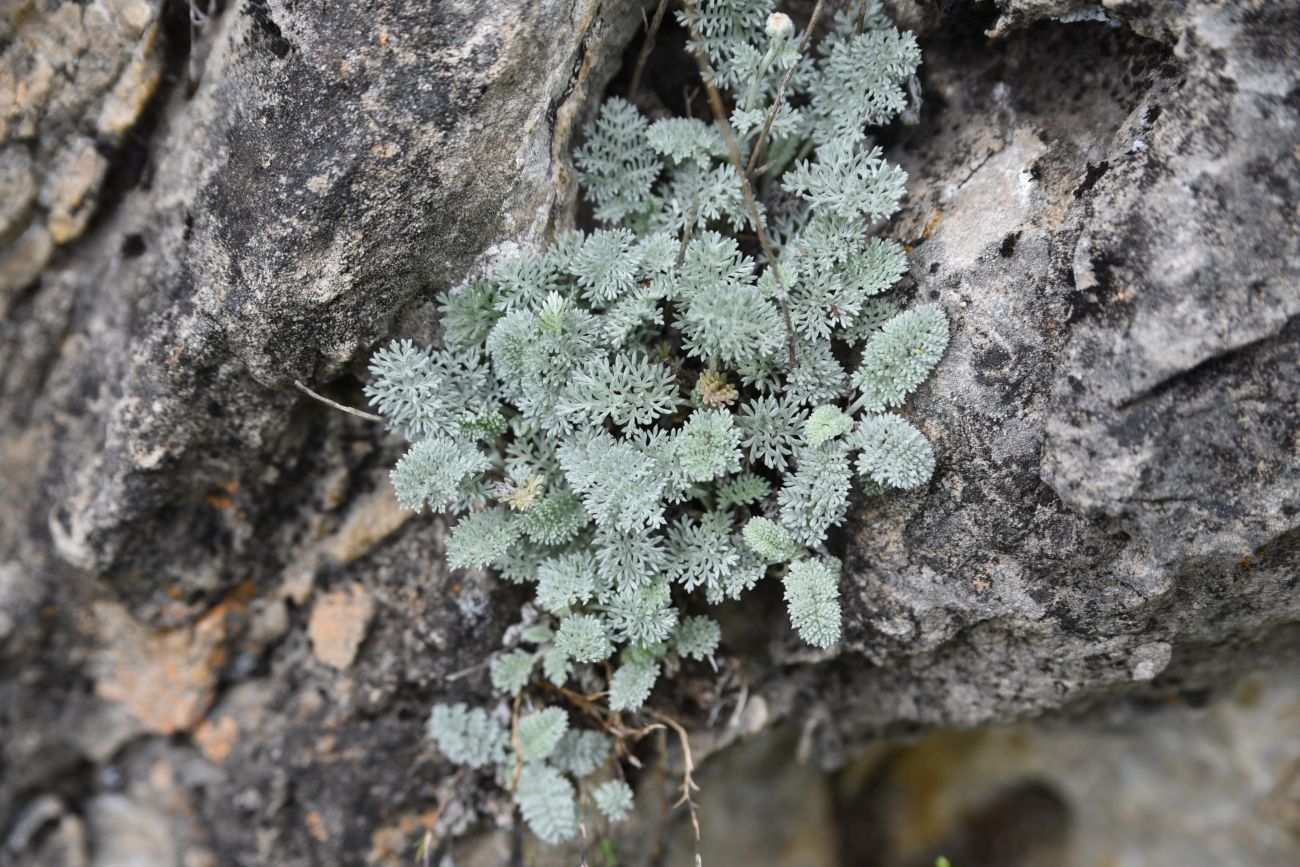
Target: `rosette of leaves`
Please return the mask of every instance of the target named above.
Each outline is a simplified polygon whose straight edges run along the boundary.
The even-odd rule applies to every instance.
[[[948,320],[934,304],[900,311],[882,297],[907,269],[902,246],[871,231],[897,211],[907,178],[868,138],[868,126],[888,122],[907,106],[907,85],[921,59],[913,36],[890,27],[874,2],[857,16],[838,15],[820,45],[801,55],[791,26],[767,26],[771,0],[700,0],[680,13],[731,106],[720,125],[690,118],[648,119],[623,98],[607,98],[574,158],[597,223],[442,294],[440,349],[399,342],[375,354],[368,394],[385,418],[412,443],[391,477],[404,508],[445,510],[454,520],[446,553],[452,567],[488,567],[517,583],[532,583],[543,626],[530,632],[534,647],[501,653],[490,666],[492,685],[517,703],[539,677],[555,686],[610,671],[605,700],[609,713],[635,713],[682,660],[709,660],[725,637],[701,608],[740,596],[765,576],[782,582],[794,631],[815,647],[832,647],[841,637],[838,563],[826,548],[829,532],[846,519],[852,487],[873,493],[925,485],[935,466],[926,437],[901,413],[947,347]],[[570,839],[576,832],[575,792],[609,753],[607,742],[585,740],[555,706],[523,716],[507,749],[494,722],[456,710],[438,711],[435,737],[448,758],[474,766],[495,760],[513,781],[522,816],[544,841]],[[592,798],[610,820],[626,813],[631,790],[608,779]],[[753,162],[753,208],[747,207],[739,176]]]

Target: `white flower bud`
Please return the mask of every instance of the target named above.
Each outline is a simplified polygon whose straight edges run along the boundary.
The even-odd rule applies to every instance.
[[[783,13],[777,12],[768,16],[765,26],[765,31],[770,38],[778,40],[790,37],[794,31],[794,24],[790,17]]]

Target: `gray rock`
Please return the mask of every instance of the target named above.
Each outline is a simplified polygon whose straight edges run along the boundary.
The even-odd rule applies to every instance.
[[[334,416],[292,386],[338,380],[337,395],[359,404],[355,374],[375,344],[395,331],[431,337],[430,296],[515,246],[539,244],[570,220],[574,187],[567,154],[576,124],[605,83],[638,19],[624,2],[385,3],[320,7],[256,0],[232,4],[206,24],[190,57],[184,5],[171,29],[164,90],[118,151],[96,123],[111,115],[113,69],[149,52],[82,33],[86,17],[114,11],[68,3],[25,4],[1,40],[5,74],[29,88],[47,60],[74,74],[50,77],[50,100],[12,105],[5,140],[2,275],[13,278],[0,297],[0,561],[33,585],[6,596],[5,648],[22,654],[0,669],[0,829],[8,827],[30,793],[61,779],[89,788],[103,759],[82,746],[105,701],[122,701],[155,736],[174,696],[198,695],[201,714],[218,682],[285,677],[311,658],[301,617],[277,625],[280,612],[304,606],[315,580],[359,559],[402,526],[383,480],[400,447],[370,425]],[[292,723],[236,728],[251,751],[230,758],[231,792],[245,791],[265,771],[272,809],[258,828],[232,799],[206,805],[223,848],[247,852],[247,862],[315,863],[358,848],[386,806],[343,808],[351,797],[374,798],[391,766],[373,760],[373,730],[347,748],[372,781],[319,811],[351,822],[347,839],[322,823],[282,822],[305,766],[267,762],[271,739],[299,746],[323,729],[310,713]],[[411,755],[427,749],[419,733],[433,673],[424,656],[454,636],[461,654],[447,663],[470,667],[501,613],[467,605],[487,592],[465,593],[458,609],[435,593],[410,605],[398,574],[432,569],[428,545],[410,532],[401,565],[371,574],[372,562],[355,567],[399,616],[369,630],[375,679],[357,693],[363,705],[378,710],[415,677],[418,713],[390,722],[391,742]],[[228,726],[194,731],[205,756],[230,754]],[[145,668],[117,663],[112,644],[125,634]],[[322,674],[299,699],[357,674]],[[139,4],[149,31],[160,40],[157,5]],[[384,783],[398,806],[410,780]],[[273,645],[296,661],[282,671],[270,656]],[[66,63],[38,49],[47,42],[70,54]],[[51,240],[55,211],[70,231]],[[23,603],[19,622],[9,616],[9,600]],[[104,595],[123,605],[91,608]]]
[[[1190,5],[1142,31],[1170,35],[1164,43],[1143,39],[1123,25],[1126,5],[1107,6],[1122,25],[1082,22],[997,28],[1005,55],[968,56],[944,42],[926,55],[927,86],[942,105],[892,150],[913,178],[901,230],[914,239],[915,295],[942,303],[954,324],[952,346],[910,413],[935,442],[940,471],[924,493],[865,505],[848,529],[848,652],[821,678],[808,680],[832,711],[838,738],[918,723],[967,725],[1050,710],[1138,689],[1174,690],[1216,681],[1226,668],[1262,665],[1296,633],[1300,563],[1300,415],[1298,177],[1294,169],[1296,66],[1300,17],[1295,4]],[[1206,649],[1233,647],[1208,669]]]
[[[74,259],[43,274],[40,292],[12,313],[5,343],[27,347],[28,357],[14,360],[6,397],[17,428],[51,430],[52,445],[37,459],[54,542],[62,559],[116,582],[147,617],[176,621],[160,604],[165,583],[210,602],[232,584],[231,558],[265,559],[254,538],[303,446],[292,413],[305,399],[291,387],[295,380],[336,379],[392,331],[400,314],[433,288],[459,282],[495,243],[536,244],[570,218],[564,204],[573,192],[565,149],[611,28],[591,4],[498,5],[391,3],[379,7],[299,15],[277,3],[253,2],[210,23],[206,37],[213,43],[193,96],[173,90],[145,167],[147,188],[132,191]],[[230,514],[202,505],[216,496],[237,501]],[[533,34],[555,31],[565,37],[538,43]],[[24,407],[45,407],[28,421]]]
[[[95,4],[60,3],[40,4],[29,2],[8,3],[0,25],[0,192],[0,313],[6,312],[14,297],[41,272],[59,245],[67,245],[82,236],[103,198],[109,156],[121,151],[127,134],[140,122],[158,85],[162,73],[164,39],[160,0],[108,0]]]
[[[58,865],[62,867],[85,867],[88,863],[86,824],[53,795],[45,794],[37,797],[24,807],[8,830],[7,837],[0,848],[6,863],[21,867],[28,865]]]
[[[91,833],[95,842],[95,855],[91,864],[95,867],[161,867],[178,863],[179,859],[166,815],[135,803],[126,796],[114,794],[100,795],[90,802],[87,809]]]
[[[641,17],[631,2],[297,4],[260,0],[226,6],[187,54],[188,26],[163,25],[147,3],[163,87],[107,148],[100,122],[139,42],[98,41],[56,101],[23,114],[22,148],[0,153],[0,278],[0,533],[0,768],[0,840],[44,791],[85,795],[93,839],[124,797],[165,826],[184,863],[397,863],[439,801],[449,828],[509,814],[508,803],[481,779],[450,791],[446,764],[422,735],[429,704],[439,696],[490,702],[480,665],[518,613],[519,594],[479,573],[449,575],[440,558],[441,519],[399,513],[385,478],[402,445],[366,422],[320,407],[293,388],[295,379],[357,406],[368,351],[389,336],[434,337],[432,295],[517,247],[539,244],[574,218],[574,186],[566,155],[576,126],[608,81]],[[1300,628],[1300,441],[1297,310],[1297,3],[1003,2],[997,20],[963,4],[896,3],[925,40],[920,124],[881,135],[909,176],[910,203],[888,231],[912,247],[912,278],[898,292],[942,304],[953,322],[953,341],[936,375],[906,410],[934,441],[940,468],[927,489],[858,505],[842,536],[846,641],[836,656],[811,655],[789,634],[774,586],[723,614],[728,658],[719,678],[683,676],[665,696],[693,726],[700,756],[783,721],[801,728],[804,751],[829,764],[848,759],[866,737],[1054,713],[1063,720],[1168,697],[1203,698],[1251,667],[1294,660]],[[31,10],[21,31],[0,31],[6,56],[72,20],[66,4]],[[510,841],[493,837],[470,857],[499,864]],[[158,713],[174,695],[200,697],[184,715]],[[67,816],[65,843],[76,851],[81,820]],[[185,810],[157,812],[162,790]]]
[[[829,775],[790,761],[792,732],[777,728],[710,762],[701,776],[700,808],[705,821],[703,863],[720,867],[775,863],[830,867],[847,864],[886,867],[932,867],[941,853],[953,864],[980,867],[1110,864],[1287,867],[1300,858],[1300,842],[1294,833],[1300,818],[1300,783],[1293,760],[1300,743],[1293,716],[1300,696],[1300,685],[1289,675],[1248,678],[1225,700],[1200,709],[1179,703],[1112,709],[1103,717],[1043,725],[1024,722],[965,731],[939,731],[909,741],[877,743],[855,755],[844,769]],[[667,864],[690,863],[689,829],[680,826],[671,837]]]

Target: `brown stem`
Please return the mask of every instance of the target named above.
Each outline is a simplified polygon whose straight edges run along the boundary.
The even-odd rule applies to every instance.
[[[758,209],[753,191],[741,162],[740,153],[729,123],[721,95],[714,83],[715,77],[708,60],[702,49],[702,41],[697,25],[698,12],[693,0],[684,0],[692,41],[697,47],[695,52],[711,107],[725,144],[732,164],[738,175],[743,196],[761,246],[774,275],[785,326],[789,365],[792,370],[797,361],[793,326],[789,306],[788,293]]]
[[[786,72],[780,83],[772,105],[768,113],[763,126],[751,152],[751,156],[745,170],[745,176],[752,176],[758,163],[762,148],[773,124],[787,88],[798,66],[798,59]],[[807,47],[823,8],[824,0],[817,0],[799,45],[799,55],[802,56]]]
[[[603,728],[608,726],[609,720],[609,713],[586,696],[573,690],[542,681],[535,683],[543,688],[559,693],[566,699],[597,720]]]
[[[648,28],[647,33],[637,60],[628,90],[628,99],[633,101],[639,90],[642,76],[668,5],[668,0],[660,0],[654,16]]]
[[[700,789],[693,779],[694,766],[687,732],[682,725],[669,716],[650,710],[649,714],[669,727],[677,734],[683,755],[683,780],[681,786],[681,796],[674,807],[685,804],[688,808],[692,824],[695,862],[698,867],[702,861],[700,851],[701,837],[698,810],[691,793]]]
[[[538,682],[537,685],[558,693],[571,703],[595,719],[601,729],[615,738],[621,746],[626,739],[637,740],[662,727],[658,725],[630,728],[623,724],[618,714],[607,711],[589,698],[573,690],[546,682]],[[627,758],[639,768],[640,762],[628,752]]]

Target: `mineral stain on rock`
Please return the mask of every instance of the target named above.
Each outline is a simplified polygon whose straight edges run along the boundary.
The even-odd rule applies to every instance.
[[[315,657],[333,668],[345,670],[353,664],[374,612],[373,599],[358,582],[349,588],[320,595],[316,600],[308,623],[308,634]]]
[[[101,602],[94,610],[97,637],[101,647],[95,666],[98,671],[95,682],[96,694],[109,701],[122,703],[131,715],[150,731],[165,735],[189,730],[200,721],[214,697],[222,668],[227,659],[226,609],[222,607],[206,614],[191,626],[155,631],[137,621],[119,605]]]

